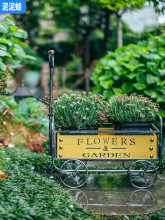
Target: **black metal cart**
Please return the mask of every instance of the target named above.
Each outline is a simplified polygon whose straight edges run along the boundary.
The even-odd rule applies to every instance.
[[[153,123],[150,131],[131,131],[126,130],[122,131],[107,127],[96,130],[56,130],[54,124],[54,116],[52,110],[53,100],[52,96],[53,92],[53,79],[54,57],[54,50],[48,51],[50,68],[50,95],[49,118],[49,153],[52,157],[53,165],[59,173],[60,181],[66,186],[72,188],[78,188],[85,184],[88,178],[88,173],[127,173],[128,179],[132,186],[140,189],[148,188],[153,185],[157,178],[157,172],[162,162],[162,138],[163,122],[161,116],[157,114],[156,116],[159,123],[159,130]],[[120,169],[89,169],[87,165],[87,161],[119,161],[123,163],[123,167]],[[130,161],[132,165],[126,166],[126,162]]]

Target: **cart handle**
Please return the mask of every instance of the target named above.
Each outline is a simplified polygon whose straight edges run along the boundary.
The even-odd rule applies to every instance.
[[[49,64],[50,70],[50,83],[49,88],[50,86],[49,90],[50,94],[49,109],[49,116],[48,114],[49,118],[49,155],[52,155],[52,119],[53,115],[52,113],[53,97],[53,80],[54,64],[54,55],[55,51],[53,50],[49,50],[48,53]]]

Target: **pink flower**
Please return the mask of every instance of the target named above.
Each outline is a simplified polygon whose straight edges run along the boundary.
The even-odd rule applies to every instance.
[[[104,120],[104,118],[102,117],[99,118],[102,120]]]
[[[107,115],[106,113],[106,117],[109,117],[108,113]]]
[[[39,47],[36,45],[34,46],[33,47],[34,50],[38,50]]]
[[[104,117],[106,115],[102,114],[100,115]]]
[[[7,145],[10,139],[8,136],[4,141],[3,144],[5,147]]]
[[[86,101],[86,99],[84,98],[82,98],[82,101]]]
[[[75,119],[78,117],[74,116],[72,117]]]
[[[96,97],[96,100],[99,100],[99,97]]]
[[[144,114],[140,114],[140,117],[145,117],[145,115]]]
[[[25,44],[29,44],[31,42],[29,40],[25,40],[24,42]]]
[[[158,112],[158,108],[153,109],[157,112]]]

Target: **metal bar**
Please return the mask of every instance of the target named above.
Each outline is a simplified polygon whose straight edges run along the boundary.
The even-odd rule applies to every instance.
[[[89,158],[91,159],[85,158],[87,159],[83,158],[61,158],[63,159],[59,158],[53,158],[56,160],[60,160],[64,161],[69,160],[74,160],[89,161],[99,161],[97,160],[104,161],[112,161],[110,162],[115,161],[135,161],[139,160],[154,161],[159,161],[160,159],[159,158],[155,159],[151,159],[141,158],[127,159],[99,159],[101,158],[97,159],[93,159]]]
[[[52,155],[52,110],[53,94],[53,78],[54,62],[54,52],[55,51],[51,50],[49,51],[48,52],[49,63],[50,69],[50,91],[49,89],[50,94],[49,109],[49,116],[48,114],[49,118],[49,155]]]
[[[129,135],[131,133],[135,134],[136,136],[136,133],[143,134],[141,135],[147,134],[151,134],[155,133],[156,134],[160,133],[159,129],[158,131],[138,131],[140,130],[136,131],[138,130],[131,131],[125,130],[119,131],[121,130],[106,130],[102,131],[98,130],[56,130],[57,133],[61,133],[61,134],[65,133],[66,135],[66,133],[71,134],[75,134],[79,133],[80,135],[80,133],[85,135],[85,134],[87,135],[91,133],[97,134],[100,133],[109,133],[120,134],[125,133]]]
[[[159,154],[160,164],[159,167],[162,163],[162,150],[163,144],[162,146],[163,134],[163,121],[162,117],[158,114],[155,115],[159,118],[160,126],[160,134],[158,136],[158,144]]]

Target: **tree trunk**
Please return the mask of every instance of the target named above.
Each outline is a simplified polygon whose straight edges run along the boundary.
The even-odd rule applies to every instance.
[[[122,26],[122,22],[121,15],[118,15],[117,18],[118,22],[117,35],[117,44],[118,48],[121,48],[123,45],[123,35]]]
[[[102,49],[102,56],[104,56],[105,55],[107,51],[107,47],[108,39],[110,36],[109,28],[110,22],[110,10],[106,9],[105,16],[105,22],[104,37]]]

